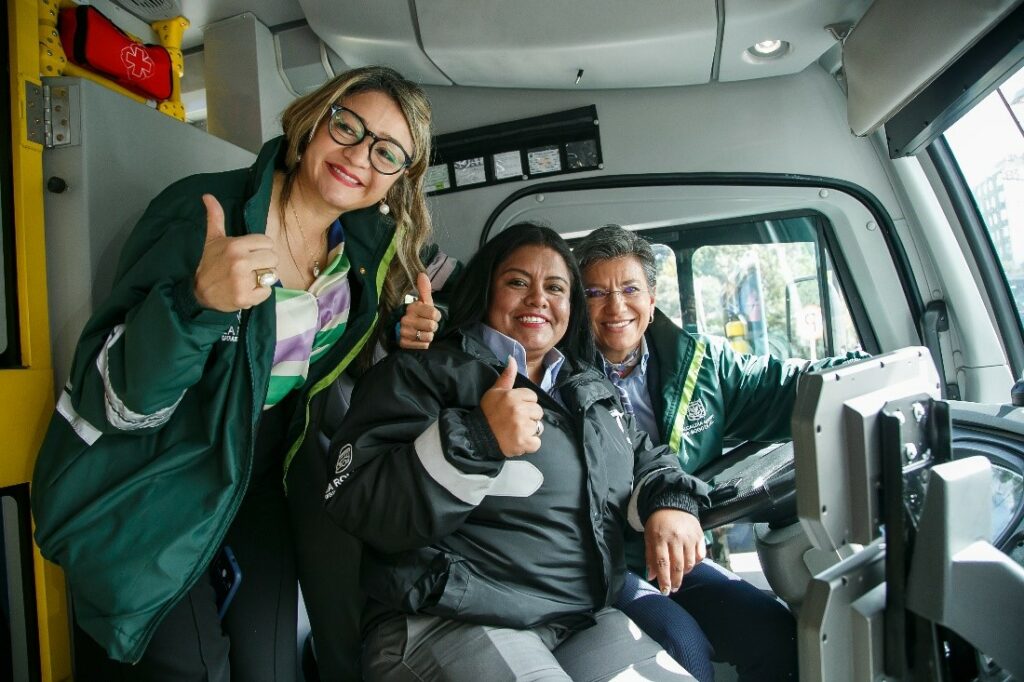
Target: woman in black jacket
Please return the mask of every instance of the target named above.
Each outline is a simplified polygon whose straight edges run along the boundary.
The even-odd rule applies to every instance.
[[[330,444],[335,476],[324,493],[328,511],[338,524],[365,541],[361,579],[369,600],[365,618],[363,673],[368,680],[607,679],[628,668],[649,680],[692,679],[610,604],[620,589],[624,572],[623,529],[626,523],[645,533],[649,569],[667,589],[678,588],[684,573],[702,558],[703,542],[695,514],[706,495],[705,485],[682,472],[668,447],[655,447],[624,412],[614,389],[590,363],[594,351],[578,269],[564,240],[547,228],[519,224],[493,238],[469,263],[452,304],[447,336],[428,350],[396,353],[366,374],[355,389],[350,412]]]

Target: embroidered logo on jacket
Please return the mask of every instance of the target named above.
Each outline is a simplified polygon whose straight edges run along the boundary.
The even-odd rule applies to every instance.
[[[707,414],[706,408],[702,400],[698,399],[689,404],[686,415],[687,421],[693,422],[704,418]]]
[[[682,430],[683,435],[691,436],[709,429],[715,423],[715,415],[708,413],[707,408],[703,401],[699,398],[690,402],[686,410],[685,419],[687,423]]]
[[[353,452],[351,444],[346,444],[340,451],[336,462],[335,471],[336,475],[344,472],[350,465],[352,461]]]
[[[351,464],[353,456],[353,450],[351,444],[346,444],[339,453],[334,470],[335,476],[332,481],[328,484],[324,497],[325,502],[332,498],[340,487],[349,477],[351,473],[343,473]]]

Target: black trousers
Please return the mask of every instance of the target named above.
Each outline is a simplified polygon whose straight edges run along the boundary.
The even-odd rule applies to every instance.
[[[359,582],[362,543],[335,525],[324,509],[324,496],[328,483],[334,475],[334,462],[327,451],[330,439],[347,410],[352,381],[346,372],[314,400],[311,410],[311,426],[302,449],[293,460],[288,475],[288,492],[293,541],[296,549],[299,578],[313,637],[319,676],[325,682],[343,682],[360,679],[361,615],[365,601]]]
[[[208,573],[177,603],[157,629],[140,662],[133,666],[109,660],[99,645],[79,630],[75,635],[75,678],[80,682],[85,680],[137,682],[194,681],[295,682],[297,667],[297,580],[287,503],[281,481],[281,460],[284,452],[280,437],[286,412],[279,407],[264,414],[257,443],[253,477],[244,500],[226,536],[225,543],[232,548],[242,572],[242,581],[222,621],[218,618],[215,593]]]

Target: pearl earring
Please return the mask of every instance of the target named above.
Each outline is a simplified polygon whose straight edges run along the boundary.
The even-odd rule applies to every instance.
[[[382,199],[379,204],[378,210],[381,214],[385,216],[389,215],[391,209],[384,199]]]

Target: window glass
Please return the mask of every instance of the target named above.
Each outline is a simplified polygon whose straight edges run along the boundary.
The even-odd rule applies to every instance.
[[[713,243],[732,231],[731,226],[720,226],[709,232],[705,227],[676,237],[672,243],[653,244],[659,265],[656,305],[680,326],[697,333],[728,338],[733,348],[741,352],[815,360],[861,347],[848,306],[840,290],[831,260],[820,247],[815,232],[806,218],[746,223],[748,240]],[[763,229],[769,222],[784,229]],[[701,236],[716,237],[703,245]]]
[[[1023,67],[946,131],[945,136],[975,201],[1004,271],[1016,304],[1019,318],[1024,322],[1024,122],[1024,69]]]
[[[674,252],[667,245],[655,243],[651,245],[655,257],[657,269],[657,282],[655,294],[655,306],[679,326],[682,327],[682,315],[680,302],[677,266]]]

